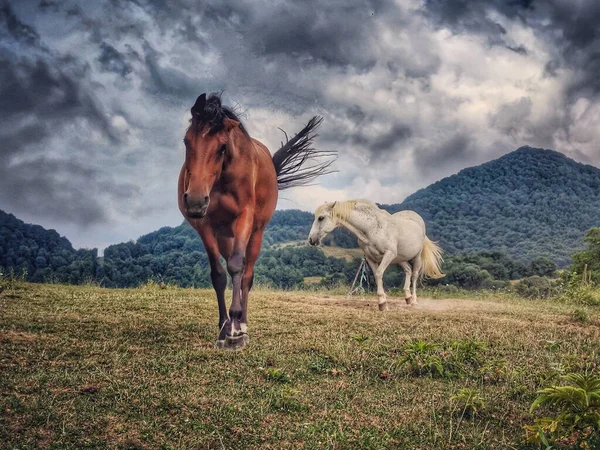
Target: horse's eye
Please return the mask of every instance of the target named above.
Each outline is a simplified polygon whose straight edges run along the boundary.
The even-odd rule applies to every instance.
[[[318,221],[323,221],[325,217],[324,216],[320,216],[318,219]]]
[[[220,156],[224,154],[226,150],[226,144],[224,144],[219,148],[218,153],[219,157]]]

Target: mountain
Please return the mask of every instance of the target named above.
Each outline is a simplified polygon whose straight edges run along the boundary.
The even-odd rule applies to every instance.
[[[97,250],[75,250],[67,238],[62,237],[54,230],[48,230],[38,225],[27,224],[12,215],[0,210],[0,272],[7,274],[12,270],[19,277],[25,276],[27,280],[37,282],[60,282],[78,284],[87,280],[95,279],[97,267]]]
[[[526,147],[522,147],[498,159],[479,166],[464,169],[457,174],[443,179],[409,196],[400,204],[381,206],[391,212],[410,209],[422,215],[427,224],[429,235],[440,242],[447,253],[467,253],[483,250],[500,250],[520,259],[529,260],[536,256],[543,255],[552,257],[561,267],[569,263],[571,254],[583,247],[583,235],[589,228],[600,225],[600,169],[579,163],[555,151]]]

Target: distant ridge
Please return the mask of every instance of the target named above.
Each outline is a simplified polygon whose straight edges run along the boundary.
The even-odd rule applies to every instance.
[[[460,253],[484,250],[502,250],[515,257],[529,259],[539,255],[546,255],[555,259],[559,265],[569,264],[571,254],[582,247],[584,234],[590,227],[600,225],[600,169],[577,162],[556,151],[524,146],[497,159],[481,165],[464,169],[457,174],[443,179],[409,196],[400,204],[381,206],[391,212],[407,209],[415,210],[425,218],[428,228],[428,234],[439,240],[443,248],[449,253]]]
[[[78,284],[86,281],[95,279],[97,268],[97,249],[89,250],[85,249],[75,250],[68,239],[59,235],[55,230],[48,230],[39,225],[25,223],[13,215],[0,210],[0,271],[5,273],[11,270],[19,277],[26,275],[27,280],[37,282],[56,282]]]

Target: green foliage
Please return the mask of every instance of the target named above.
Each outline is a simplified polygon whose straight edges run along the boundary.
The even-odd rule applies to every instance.
[[[418,212],[426,221],[429,237],[438,241],[447,254],[470,253],[488,249],[505,250],[514,258],[529,260],[540,255],[549,255],[562,267],[570,263],[570,257],[574,249],[581,249],[581,236],[590,228],[597,225],[600,214],[600,169],[591,166],[578,163],[558,152],[528,147],[522,147],[516,151],[482,165],[465,169],[454,175],[443,179],[409,196],[400,204],[382,206],[390,212],[408,209]],[[593,239],[598,243],[599,230]]]
[[[588,311],[580,308],[576,308],[573,312],[571,316],[572,320],[579,323],[586,324],[590,322],[590,316]]]
[[[519,295],[526,298],[548,298],[556,294],[556,290],[551,281],[544,277],[535,275],[521,280],[516,284],[516,290]]]
[[[592,306],[596,306],[600,305],[600,290],[594,283],[575,272],[566,272],[562,280],[565,285],[565,288],[561,298],[565,303],[578,304]]]
[[[486,349],[485,343],[471,339],[453,341],[446,345],[426,342],[421,340],[404,344],[400,349],[401,355],[398,361],[398,366],[407,368],[410,373],[416,376],[427,376],[435,378],[451,378],[462,377],[472,373],[477,373],[483,362],[483,354]]]
[[[476,415],[485,408],[484,400],[477,390],[468,388],[463,388],[458,391],[458,393],[450,398],[451,403],[454,405],[454,411],[462,417],[470,418]]]
[[[24,275],[25,281],[80,284],[97,277],[98,265],[97,250],[75,250],[67,239],[60,236],[55,230],[47,230],[38,225],[27,224],[10,214],[0,211],[0,271],[6,274],[12,272]]]
[[[572,257],[574,263],[571,269],[577,274],[582,275],[585,271],[590,273],[591,282],[592,281],[600,285],[600,228],[596,227],[588,230],[584,238],[584,242],[587,244],[587,248],[581,252],[575,253]]]
[[[561,386],[552,386],[538,391],[538,397],[531,405],[530,412],[543,405],[558,411],[557,415],[535,419],[534,425],[529,425],[525,427],[527,439],[532,442],[553,444],[560,448],[591,448],[592,443],[600,443],[600,376],[592,373],[571,373],[561,377],[568,384]]]
[[[291,383],[292,381],[291,377],[285,373],[282,369],[272,368],[274,367],[268,367],[265,372],[265,375],[267,379],[281,383]]]
[[[536,275],[541,277],[548,276],[550,277],[554,275],[557,269],[556,263],[551,259],[545,256],[539,256],[532,259],[528,266],[528,273],[534,276]]]

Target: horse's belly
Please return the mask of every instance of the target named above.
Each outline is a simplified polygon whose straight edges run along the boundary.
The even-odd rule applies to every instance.
[[[382,260],[383,256],[383,253],[378,250],[379,249],[373,247],[365,246],[364,248],[363,246],[363,251],[366,257],[370,260],[378,263]]]

